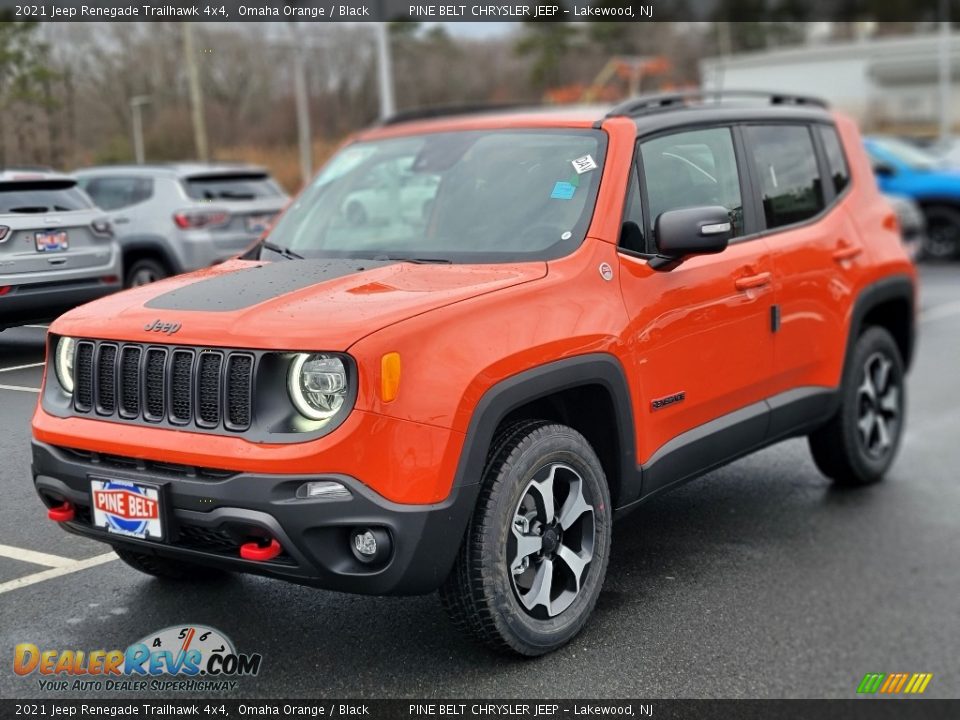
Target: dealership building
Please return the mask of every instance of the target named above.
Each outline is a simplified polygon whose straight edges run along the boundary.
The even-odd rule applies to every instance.
[[[893,129],[923,133],[936,131],[939,121],[939,84],[941,35],[931,34],[876,38],[833,43],[813,44],[779,50],[755,52],[705,59],[700,64],[701,79],[705,89],[768,89],[822,97],[834,106],[855,116],[866,130]],[[960,117],[960,34],[953,33],[947,38],[951,82],[950,107],[955,128]]]

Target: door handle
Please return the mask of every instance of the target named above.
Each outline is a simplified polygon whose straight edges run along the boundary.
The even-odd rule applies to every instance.
[[[737,290],[743,291],[757,288],[765,286],[769,284],[771,280],[771,272],[765,272],[754,275],[743,277],[735,280],[735,286]]]
[[[862,245],[841,245],[833,253],[834,260],[840,262],[852,259],[860,255],[863,251]]]

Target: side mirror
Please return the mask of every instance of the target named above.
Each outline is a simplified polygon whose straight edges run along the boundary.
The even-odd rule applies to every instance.
[[[729,211],[721,206],[703,206],[665,211],[656,218],[654,230],[659,254],[648,262],[652,268],[658,270],[671,270],[690,256],[719,253],[725,250],[734,232]]]
[[[881,162],[873,163],[873,171],[877,177],[888,178],[892,178],[897,174],[895,167],[887,163]]]

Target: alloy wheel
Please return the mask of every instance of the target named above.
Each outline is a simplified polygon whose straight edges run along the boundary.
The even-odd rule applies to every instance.
[[[877,352],[869,356],[863,367],[863,378],[857,392],[859,409],[857,424],[860,442],[867,455],[873,458],[883,457],[895,447],[895,443],[900,426],[901,408],[901,390],[893,369],[893,361],[884,354]]]
[[[553,463],[539,470],[525,489],[515,511],[508,543],[507,554],[512,585],[517,598],[526,612],[535,618],[546,619],[559,615],[576,600],[590,570],[596,537],[593,505],[585,494],[586,484],[578,472],[565,463]]]

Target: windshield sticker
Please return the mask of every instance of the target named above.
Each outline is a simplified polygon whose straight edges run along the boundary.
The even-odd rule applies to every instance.
[[[576,188],[574,184],[564,181],[557,181],[554,186],[550,197],[553,199],[558,199],[569,200],[573,198]]]
[[[573,234],[569,231],[564,231],[561,236],[561,240],[567,240],[571,238]]]
[[[571,161],[571,162],[578,175],[594,170],[598,167],[595,161],[590,154],[589,154]]]

